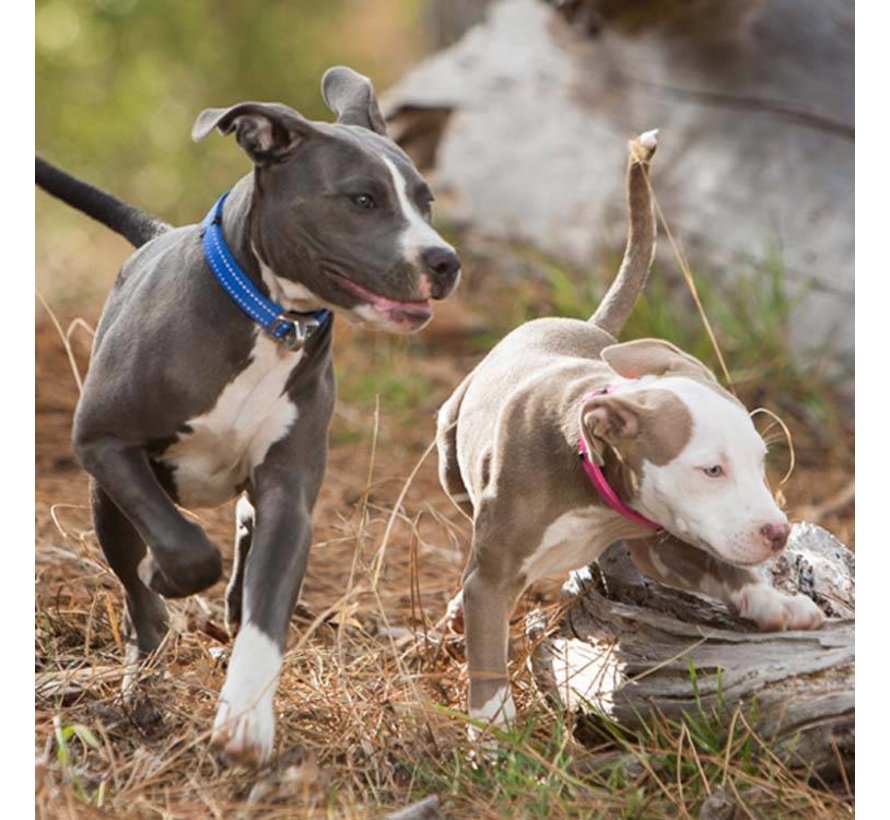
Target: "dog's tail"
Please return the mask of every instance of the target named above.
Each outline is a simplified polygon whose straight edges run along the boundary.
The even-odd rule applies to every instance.
[[[617,275],[602,301],[589,321],[616,338],[623,327],[646,283],[655,252],[656,223],[653,198],[648,178],[648,167],[657,145],[657,129],[642,134],[628,143],[629,159],[627,177],[628,233],[625,252]]]
[[[132,206],[101,190],[70,175],[42,159],[36,156],[36,184],[47,192],[120,234],[138,248],[172,227],[155,217]]]

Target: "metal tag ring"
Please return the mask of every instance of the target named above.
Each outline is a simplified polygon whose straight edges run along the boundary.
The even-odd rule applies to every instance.
[[[314,318],[305,318],[290,314],[281,314],[274,321],[267,331],[288,350],[295,351],[301,349],[309,337],[321,324]],[[286,328],[285,332],[279,335],[280,328]]]

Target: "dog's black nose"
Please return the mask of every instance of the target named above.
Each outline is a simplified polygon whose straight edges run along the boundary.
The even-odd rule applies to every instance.
[[[422,265],[430,278],[431,290],[431,296],[436,299],[441,299],[448,295],[454,287],[461,268],[460,259],[452,249],[444,247],[432,247],[421,251],[420,258]]]

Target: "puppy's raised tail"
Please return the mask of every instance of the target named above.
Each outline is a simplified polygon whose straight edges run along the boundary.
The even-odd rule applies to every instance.
[[[656,223],[653,197],[648,178],[649,163],[657,147],[657,129],[642,134],[628,143],[629,156],[627,179],[628,232],[625,252],[617,275],[599,306],[589,321],[617,338],[646,283],[655,253]]]
[[[135,247],[139,247],[170,229],[169,225],[157,218],[132,206],[101,190],[70,175],[42,159],[36,156],[36,184],[48,193],[103,224],[124,237]]]

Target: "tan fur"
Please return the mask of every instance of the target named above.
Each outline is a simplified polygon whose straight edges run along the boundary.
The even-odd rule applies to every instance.
[[[626,322],[640,294],[645,286],[655,253],[656,224],[654,206],[648,175],[649,163],[655,152],[654,134],[648,139],[641,137],[630,141],[628,145],[627,204],[629,216],[627,242],[623,259],[616,277],[590,320],[594,324],[616,338]]]
[[[687,376],[717,391],[725,392],[704,365],[668,343],[653,339],[617,344],[614,340],[646,279],[654,245],[654,220],[643,160],[633,153],[640,145],[632,142],[627,194],[631,213],[628,249],[618,277],[604,303],[589,322],[559,318],[536,319],[516,329],[495,346],[442,407],[438,417],[439,471],[443,487],[473,518],[473,540],[460,598],[467,644],[470,713],[503,722],[514,712],[507,674],[508,618],[515,602],[528,583],[553,570],[591,562],[616,539],[646,539],[652,532],[609,509],[591,488],[578,456],[578,438],[583,435],[591,453],[603,463],[607,478],[626,503],[632,506],[643,478],[644,465],[669,466],[690,442],[695,427],[688,407],[673,391],[642,385],[590,397],[593,392],[645,376]],[[666,551],[665,559],[653,560],[647,551],[636,550],[643,564],[654,572],[662,565],[669,583],[695,582],[720,571],[720,563],[690,547]],[[697,557],[708,562],[696,579],[694,567]],[[454,623],[461,621],[455,601],[448,610]],[[732,576],[725,589],[733,588],[733,580],[750,578],[744,573]]]
[[[597,447],[596,438],[615,446],[621,451],[624,461],[632,465],[641,463],[643,459],[657,465],[664,465],[673,460],[687,445],[691,437],[692,419],[688,409],[678,397],[666,390],[655,388],[627,395],[606,395],[593,397],[584,402],[581,409],[582,424],[595,424],[597,412],[605,412],[608,417],[615,418],[620,417],[630,429],[623,434],[617,431],[607,422],[599,427],[589,430],[588,448]]]

